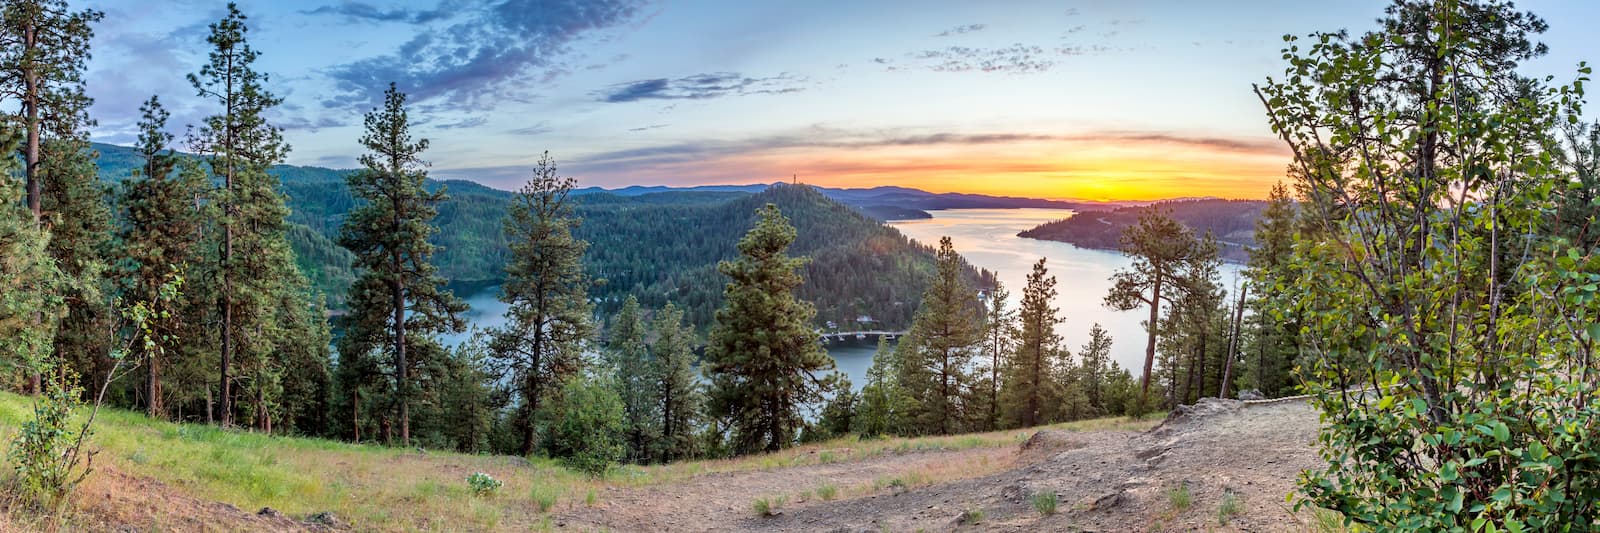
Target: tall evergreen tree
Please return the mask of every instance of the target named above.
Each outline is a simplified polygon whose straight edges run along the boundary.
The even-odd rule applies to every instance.
[[[345,182],[361,205],[349,213],[341,229],[339,244],[355,253],[360,276],[351,288],[340,357],[365,357],[379,347],[388,352],[393,383],[393,404],[403,446],[411,444],[411,405],[415,387],[412,370],[431,362],[417,360],[417,352],[443,353],[435,347],[416,349],[417,344],[436,345],[436,334],[462,331],[465,304],[444,288],[445,283],[432,261],[434,246],[428,241],[438,230],[433,223],[438,204],[448,198],[442,189],[430,193],[425,187],[426,173],[420,155],[428,146],[427,139],[412,139],[405,97],[392,83],[385,93],[384,108],[371,111],[365,117],[366,132],[359,142],[369,151],[359,158],[365,169],[348,174]]]
[[[938,252],[938,272],[925,292],[909,333],[900,346],[903,360],[901,383],[917,401],[911,413],[919,432],[945,435],[960,431],[972,378],[969,367],[976,353],[983,334],[976,294],[963,277],[964,260],[955,251],[950,237],[943,237]]]
[[[660,461],[670,461],[693,456],[698,452],[695,432],[704,400],[700,385],[696,379],[693,366],[695,357],[692,344],[695,338],[693,326],[683,323],[683,312],[669,302],[656,316],[653,326],[655,341],[651,350],[654,356],[653,372],[656,389],[655,397],[660,403],[660,415],[661,427],[656,456]]]
[[[1271,190],[1268,206],[1257,223],[1255,233],[1256,247],[1251,250],[1248,265],[1245,271],[1253,298],[1246,301],[1251,313],[1249,342],[1243,350],[1245,364],[1240,377],[1253,389],[1269,397],[1275,397],[1293,394],[1296,385],[1292,370],[1300,351],[1298,337],[1300,328],[1297,310],[1282,289],[1293,283],[1298,274],[1292,260],[1294,241],[1298,224],[1297,209],[1285,186],[1279,182]]]
[[[163,285],[173,274],[196,280],[200,258],[197,236],[204,221],[194,202],[209,187],[202,173],[176,171],[180,160],[168,146],[173,136],[165,131],[168,114],[155,96],[141,106],[140,134],[135,148],[143,163],[123,184],[118,205],[123,211],[120,238],[123,258],[121,292],[139,301],[155,301]],[[162,373],[167,362],[164,357],[182,353],[177,339],[193,342],[183,331],[191,318],[180,312],[164,317],[153,317],[149,324],[157,346],[133,345],[133,355],[145,369],[145,382],[141,393],[147,414],[155,419],[166,415]],[[185,291],[188,298],[196,296],[190,285]]]
[[[803,405],[821,400],[833,384],[817,375],[834,367],[833,361],[821,348],[811,324],[815,308],[793,296],[803,279],[798,271],[807,259],[789,257],[786,252],[796,237],[796,231],[774,205],[769,204],[756,212],[760,219],[738,244],[740,258],[720,263],[718,270],[731,279],[726,287],[724,302],[710,335],[704,368],[711,383],[710,412],[731,421],[733,449],[740,453],[778,450],[793,444],[804,422],[799,410]]]
[[[52,234],[48,248],[66,282],[63,295],[68,309],[56,329],[53,352],[83,380],[75,385],[90,384],[84,390],[94,390],[93,384],[105,382],[110,370],[111,337],[105,334],[113,321],[111,305],[112,289],[108,265],[111,249],[112,219],[106,200],[107,192],[98,178],[92,152],[83,132],[70,133],[68,137],[61,137],[53,132],[44,143],[38,174],[42,179],[43,209]]]
[[[994,430],[999,428],[1001,421],[999,396],[1006,359],[1013,353],[1016,333],[1016,313],[1008,308],[1009,291],[996,279],[992,290],[988,295],[988,305],[985,311],[982,334],[983,351],[987,357],[988,383],[986,404],[988,408],[981,429]]]
[[[54,141],[83,141],[85,128],[94,124],[86,112],[92,100],[85,94],[83,77],[93,33],[92,25],[102,19],[103,13],[91,9],[72,11],[65,0],[7,0],[0,7],[0,99],[12,100],[19,107],[8,116],[24,137],[17,148],[24,176],[25,203],[36,226],[44,222],[44,187],[47,162],[66,179],[80,178],[81,161],[49,161],[61,157],[82,158],[66,147],[49,145]],[[77,309],[66,317],[69,327],[75,330],[86,321],[95,318],[84,314],[104,312]],[[75,291],[77,299],[82,300],[83,283],[66,283],[62,288]],[[42,383],[39,375],[30,376],[28,391],[38,393]],[[43,325],[41,314],[36,329],[54,331],[57,325]],[[57,191],[82,190],[80,184],[58,187]],[[81,338],[82,331],[68,332],[69,338]],[[58,264],[61,271],[73,270],[71,266]]]
[[[658,389],[653,382],[652,361],[645,338],[647,333],[643,314],[635,297],[630,295],[614,319],[607,338],[605,354],[615,374],[614,384],[623,406],[624,439],[627,446],[626,460],[642,463],[649,461],[652,444],[658,436],[655,430],[662,425],[659,421],[658,400],[655,396]]]
[[[46,251],[50,234],[34,221],[26,207],[10,201],[2,201],[0,205],[0,337],[7,341],[0,343],[0,375],[8,387],[23,385],[36,392],[41,384],[38,380],[50,354],[58,316],[66,311],[59,293],[60,276],[55,261]],[[11,158],[0,158],[0,192],[7,198],[16,198],[23,185],[12,177],[16,161]],[[19,143],[21,137],[11,125],[0,126],[0,153],[10,153]]]
[[[187,76],[199,97],[211,99],[221,109],[219,114],[208,116],[189,141],[195,151],[206,155],[212,173],[222,178],[223,190],[217,196],[221,209],[221,235],[217,271],[220,279],[217,304],[221,318],[217,397],[218,421],[226,427],[233,422],[233,363],[243,334],[254,332],[256,342],[264,339],[260,322],[267,315],[273,278],[262,276],[269,273],[275,241],[282,241],[283,221],[287,214],[275,180],[266,169],[282,160],[289,147],[282,142],[281,130],[267,122],[265,114],[282,101],[263,87],[269,78],[253,68],[259,54],[246,42],[246,16],[231,2],[226,17],[210,25],[208,62],[196,73]],[[253,349],[266,348],[259,341]]]
[[[1034,266],[1025,288],[1018,319],[1020,325],[1016,353],[1011,359],[1004,381],[1002,392],[1006,419],[1017,426],[1028,427],[1044,423],[1053,406],[1052,402],[1059,400],[1056,370],[1061,353],[1060,338],[1054,328],[1064,322],[1051,302],[1057,295],[1055,277],[1048,274],[1045,258],[1041,258]]]
[[[1110,409],[1107,394],[1107,382],[1110,378],[1115,362],[1109,358],[1113,340],[1109,333],[1098,323],[1091,325],[1089,341],[1081,347],[1078,353],[1080,362],[1079,367],[1083,376],[1087,398],[1090,404],[1102,413],[1114,413],[1119,411]]]
[[[1141,384],[1142,395],[1148,396],[1151,377],[1155,363],[1157,339],[1161,319],[1160,308],[1162,303],[1174,301],[1186,285],[1186,271],[1200,246],[1189,230],[1158,209],[1150,209],[1142,213],[1137,224],[1126,229],[1121,238],[1122,252],[1134,260],[1131,268],[1118,270],[1112,277],[1114,285],[1105,298],[1106,306],[1123,311],[1132,310],[1142,306],[1148,307],[1146,356]]]
[[[507,279],[502,288],[501,300],[508,304],[506,325],[492,331],[491,349],[493,358],[510,368],[520,402],[515,422],[521,433],[520,453],[530,455],[538,443],[539,431],[537,420],[543,401],[582,369],[584,344],[592,337],[591,306],[586,295],[591,282],[581,262],[588,243],[572,237],[572,229],[582,221],[574,215],[569,199],[575,180],[557,175],[556,163],[546,152],[537,163],[529,182],[516,193],[504,226],[512,257],[506,268]]]
[[[873,361],[865,376],[866,380],[860,394],[860,402],[854,424],[856,432],[863,437],[872,437],[900,432],[901,425],[899,420],[902,415],[901,404],[902,392],[898,384],[898,374],[895,362],[897,358],[895,350],[891,348],[886,337],[880,337]]]

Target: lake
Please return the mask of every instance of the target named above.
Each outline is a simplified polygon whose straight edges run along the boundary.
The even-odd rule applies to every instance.
[[[1055,305],[1066,321],[1056,329],[1074,355],[1087,342],[1091,325],[1098,322],[1113,338],[1112,357],[1137,378],[1143,367],[1146,333],[1142,323],[1148,316],[1148,309],[1120,312],[1105,307],[1102,301],[1112,285],[1110,278],[1116,270],[1130,266],[1132,261],[1119,252],[1079,248],[1071,244],[1017,237],[1017,233],[1046,222],[1071,216],[1073,211],[1050,209],[965,209],[930,211],[934,218],[894,222],[890,224],[912,239],[935,246],[942,236],[950,236],[955,249],[975,267],[994,271],[1010,294],[1010,309],[1018,310],[1027,278],[1038,258],[1045,258],[1049,274],[1057,278]],[[1220,269],[1223,285],[1231,295],[1242,266],[1224,263]]]
[[[1142,371],[1146,333],[1141,323],[1148,314],[1147,310],[1120,312],[1102,306],[1103,298],[1112,285],[1109,278],[1118,269],[1128,267],[1132,262],[1117,252],[1079,248],[1067,243],[1020,238],[1015,234],[1042,223],[1071,216],[1073,211],[1049,209],[965,209],[930,211],[934,218],[894,222],[890,225],[914,240],[936,246],[942,236],[950,236],[955,249],[976,267],[994,271],[1010,293],[1010,309],[1017,310],[1032,264],[1043,256],[1050,274],[1057,278],[1058,297],[1053,301],[1066,321],[1056,329],[1074,355],[1087,340],[1091,324],[1100,323],[1113,338],[1112,357],[1136,376]],[[457,293],[471,306],[466,318],[474,328],[502,326],[507,305],[497,300],[498,286],[455,286]],[[875,348],[875,339],[830,344],[827,349],[858,390],[863,385]],[[1232,293],[1241,266],[1224,263],[1220,269],[1224,286]],[[470,334],[442,336],[443,343],[451,347],[465,340]]]

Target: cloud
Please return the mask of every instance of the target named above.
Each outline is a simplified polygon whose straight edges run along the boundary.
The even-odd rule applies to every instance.
[[[617,26],[631,20],[640,10],[642,0],[507,0],[467,11],[449,20],[461,20],[444,27],[419,28],[416,35],[393,53],[335,66],[327,70],[341,94],[323,101],[326,107],[364,107],[372,105],[392,80],[418,100],[442,99],[456,109],[480,109],[521,93],[527,86],[563,75],[571,68],[559,61],[577,41],[590,33]],[[374,16],[417,18],[417,14],[378,10]]]
[[[313,9],[300,11],[304,15],[330,15],[339,16],[352,20],[376,22],[400,22],[414,24],[421,24],[449,18],[451,14],[460,12],[468,4],[462,0],[445,0],[433,9],[424,10],[408,9],[382,9],[366,2],[346,0],[337,4],[324,5]]]
[[[634,132],[639,132],[662,128],[669,126],[669,124],[653,124],[651,125],[633,128],[631,128],[627,131]]]
[[[1048,57],[1044,47],[1018,44],[1000,48],[982,48],[955,46],[918,52],[911,54],[912,59],[922,62],[927,69],[940,72],[969,72],[973,71],[988,72],[1023,73],[1043,72],[1053,67],[1056,63]]]
[[[728,96],[740,96],[758,94],[782,94],[804,90],[807,79],[786,73],[771,77],[755,78],[747,77],[737,73],[722,72],[696,75],[673,79],[662,78],[634,81],[613,85],[595,93],[598,100],[610,103],[622,103],[653,99],[673,100],[678,99],[704,99]]]
[[[949,29],[935,35],[937,37],[946,37],[970,33],[980,31],[986,28],[986,24],[977,23],[979,24],[967,24]]]
[[[489,119],[485,116],[474,116],[470,117],[466,117],[454,122],[443,123],[432,126],[439,129],[467,129],[477,127],[487,123]]]
[[[545,120],[538,123],[525,127],[509,130],[507,133],[518,135],[533,136],[551,132],[553,129]]]
[[[279,126],[286,130],[303,130],[311,132],[315,132],[325,128],[335,128],[347,125],[346,122],[330,117],[321,117],[313,118],[302,116],[288,116],[288,117],[277,120],[275,125]]]

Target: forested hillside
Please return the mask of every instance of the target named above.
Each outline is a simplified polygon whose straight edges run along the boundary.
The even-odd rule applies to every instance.
[[[1242,263],[1248,256],[1246,249],[1254,244],[1254,227],[1267,205],[1265,201],[1249,200],[1193,199],[1167,201],[1145,206],[1129,206],[1101,212],[1083,212],[1068,218],[1047,223],[1019,233],[1021,237],[1066,242],[1084,248],[1115,250],[1119,248],[1119,240],[1125,229],[1136,224],[1141,214],[1150,209],[1159,209],[1200,235],[1210,231],[1217,239],[1223,259]]]
[[[717,262],[736,256],[735,243],[753,221],[756,208],[769,202],[777,204],[801,232],[794,251],[812,258],[800,296],[817,304],[819,323],[829,321],[851,326],[862,314],[896,330],[907,326],[932,269],[932,253],[891,229],[809,187],[774,185],[757,194],[734,190],[652,191],[641,194],[615,194],[590,190],[573,197],[583,223],[574,233],[592,244],[585,260],[592,275],[607,282],[591,291],[600,312],[607,316],[616,312],[627,295],[636,295],[641,303],[656,309],[670,301],[685,309],[686,320],[702,331],[712,323],[725,280],[716,270]],[[352,254],[335,243],[345,216],[357,203],[344,183],[345,171],[278,164],[270,170],[279,177],[290,208],[288,238],[303,271],[317,289],[330,297],[330,306],[338,310],[354,277]],[[512,193],[461,180],[428,181],[431,191],[444,186],[451,198],[439,205],[436,262],[444,278],[460,283],[489,284],[501,279],[508,252],[502,224]],[[131,174],[139,160],[128,147],[96,144],[102,181],[117,182]]]

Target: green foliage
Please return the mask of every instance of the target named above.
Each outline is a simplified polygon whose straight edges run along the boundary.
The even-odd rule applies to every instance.
[[[1141,398],[1149,398],[1154,369],[1162,303],[1175,302],[1179,296],[1188,293],[1195,284],[1190,270],[1198,262],[1202,263],[1215,259],[1215,248],[1206,249],[1190,230],[1177,222],[1159,208],[1142,211],[1137,223],[1123,232],[1120,239],[1122,253],[1134,260],[1130,268],[1118,270],[1111,278],[1114,285],[1105,297],[1105,305],[1115,310],[1126,311],[1144,307],[1149,309],[1149,317],[1145,324],[1147,331],[1146,355],[1141,382]]]
[[[69,367],[57,367],[45,377],[43,392],[34,400],[33,418],[22,423],[8,453],[8,461],[12,464],[16,492],[42,508],[52,510],[65,503],[65,499],[90,472],[88,468],[80,468],[79,457],[73,452],[80,435],[73,427],[73,411],[82,405],[82,390],[76,383],[77,377]]]
[[[1166,493],[1169,504],[1172,509],[1179,511],[1186,510],[1192,503],[1192,493],[1186,483],[1179,483],[1179,484],[1167,490]]]
[[[912,400],[906,413],[911,431],[920,434],[947,435],[964,429],[964,420],[978,415],[962,411],[969,402],[972,377],[969,367],[977,353],[982,334],[979,303],[975,291],[963,276],[964,260],[954,250],[951,238],[941,238],[938,254],[938,272],[925,292],[909,333],[898,347],[900,370],[899,382]]]
[[[651,347],[654,357],[654,363],[650,370],[657,392],[655,396],[660,402],[659,410],[661,423],[660,436],[655,442],[657,458],[663,462],[695,456],[702,451],[695,430],[699,424],[704,403],[704,394],[694,366],[696,357],[693,351],[693,327],[682,323],[684,313],[671,303],[658,312],[652,328],[656,339]]]
[[[1150,205],[1122,207],[1109,211],[1088,212],[1081,215],[1046,223],[1019,233],[1021,237],[1067,242],[1083,248],[1118,250],[1122,247],[1122,235],[1149,213],[1160,212],[1173,219],[1194,234],[1213,233],[1226,242],[1220,250],[1220,256],[1232,261],[1244,261],[1247,257],[1247,246],[1259,242],[1257,222],[1269,204],[1258,200],[1231,200],[1206,198],[1161,201]]]
[[[981,523],[987,515],[982,508],[973,507],[963,511],[960,519],[960,523],[968,525],[975,525]]]
[[[592,282],[582,267],[582,258],[589,244],[572,236],[572,229],[582,221],[573,215],[569,197],[576,181],[558,175],[555,161],[546,152],[536,165],[528,183],[517,193],[504,224],[513,258],[505,267],[508,278],[502,289],[501,300],[509,304],[506,325],[491,332],[491,358],[512,371],[512,383],[520,402],[513,423],[520,427],[520,453],[531,455],[538,441],[538,424],[535,418],[547,396],[583,369],[582,347],[593,336],[592,309],[587,293]]]
[[[1051,304],[1057,294],[1055,277],[1048,274],[1045,259],[1040,258],[1029,275],[1018,319],[1020,325],[1016,345],[1018,350],[1011,358],[1004,374],[1001,395],[1003,417],[1014,427],[1029,427],[1049,422],[1053,405],[1061,400],[1061,385],[1055,372],[1060,360],[1064,358],[1056,328],[1064,320]]]
[[[904,430],[905,406],[908,400],[899,384],[897,367],[899,359],[896,351],[891,348],[887,338],[880,337],[878,346],[865,377],[867,381],[862,389],[856,415],[852,422],[855,431],[864,439],[889,434],[898,434]]]
[[[585,377],[569,380],[561,390],[560,398],[551,405],[551,420],[550,450],[553,456],[559,457],[571,468],[595,477],[603,477],[611,466],[625,457],[626,447],[623,441],[625,427],[623,406],[612,385],[596,378]]]
[[[427,139],[412,140],[405,96],[390,83],[383,109],[370,111],[365,118],[366,131],[360,141],[368,151],[359,158],[365,169],[348,174],[346,183],[359,202],[341,226],[339,244],[353,253],[360,273],[348,296],[350,312],[342,317],[343,332],[339,353],[343,363],[384,369],[382,375],[342,373],[351,379],[365,379],[366,383],[343,383],[346,390],[364,387],[390,399],[382,403],[392,405],[403,445],[411,444],[411,408],[414,396],[432,394],[419,388],[412,372],[436,363],[426,357],[446,355],[437,345],[437,334],[461,332],[466,305],[443,287],[445,281],[431,261],[435,249],[429,238],[439,230],[432,224],[437,212],[435,205],[447,199],[443,191],[426,191],[426,163],[419,158],[428,145]],[[353,361],[381,355],[379,363]]]
[[[1377,31],[1361,35],[1317,33],[1304,40],[1286,37],[1286,76],[1259,89],[1274,128],[1293,148],[1307,231],[1297,237],[1291,261],[1300,274],[1284,289],[1302,320],[1309,388],[1324,420],[1317,443],[1329,466],[1302,475],[1303,506],[1315,505],[1342,513],[1347,521],[1386,531],[1590,529],[1600,518],[1600,459],[1594,454],[1600,410],[1592,400],[1600,386],[1590,368],[1600,305],[1595,297],[1600,268],[1593,249],[1576,248],[1556,223],[1554,191],[1580,182],[1556,158],[1555,124],[1579,122],[1588,66],[1571,86],[1554,86],[1516,74],[1518,65],[1545,52],[1531,37],[1545,29],[1545,22],[1504,2],[1395,2]]]
[[[758,517],[768,517],[777,515],[786,501],[786,496],[777,496],[757,498],[752,504],[752,508]]]
[[[504,484],[500,481],[495,479],[488,474],[481,472],[475,472],[466,478],[470,490],[475,496],[484,497],[493,497]]]
[[[838,489],[836,485],[830,484],[826,484],[815,489],[815,493],[818,498],[824,501],[830,501],[836,498],[838,494]]]
[[[560,492],[554,489],[554,488],[536,484],[530,491],[530,499],[533,500],[541,513],[546,513],[553,509],[558,500]]]
[[[775,205],[769,204],[758,211],[760,219],[739,243],[740,259],[720,263],[719,270],[730,279],[725,290],[724,307],[720,310],[708,344],[704,370],[711,383],[709,412],[728,421],[733,449],[739,453],[774,451],[793,445],[804,422],[800,412],[801,405],[820,400],[834,385],[817,374],[833,369],[833,362],[818,344],[815,331],[809,325],[816,310],[794,295],[803,280],[798,270],[807,260],[786,255],[797,234]]]
[[[1295,394],[1298,382],[1293,370],[1301,350],[1299,334],[1301,321],[1292,300],[1284,297],[1286,288],[1292,285],[1299,275],[1292,260],[1294,241],[1299,223],[1297,219],[1298,209],[1285,186],[1280,183],[1273,187],[1267,209],[1263,213],[1256,230],[1258,246],[1251,251],[1248,267],[1245,272],[1254,297],[1248,300],[1248,341],[1243,345],[1244,365],[1240,374],[1241,389],[1253,389],[1270,398]]]
[[[855,430],[857,412],[861,399],[852,389],[852,385],[845,374],[841,372],[835,372],[832,379],[836,384],[832,398],[825,404],[816,423],[812,426],[819,440],[850,434]]]
[[[1243,506],[1238,497],[1231,491],[1225,491],[1217,511],[1218,524],[1225,527],[1231,520],[1235,516],[1243,512]]]
[[[1054,515],[1057,511],[1059,500],[1057,492],[1052,490],[1047,490],[1034,493],[1029,498],[1031,504],[1036,511],[1040,514],[1046,516]]]
[[[645,322],[636,299],[630,295],[613,321],[603,352],[608,361],[607,370],[615,375],[613,382],[622,401],[624,410],[624,433],[628,449],[626,457],[629,462],[642,463],[650,461],[652,444],[661,436],[657,433],[663,426],[658,408],[663,401],[655,396],[660,390],[652,368],[659,362],[651,359],[645,339],[646,333]]]
[[[1010,292],[996,279],[993,287],[987,294],[987,306],[983,317],[982,340],[982,349],[987,358],[987,383],[980,383],[975,392],[976,399],[975,403],[987,408],[978,410],[981,416],[978,426],[980,430],[992,431],[1001,427],[1003,419],[1001,415],[999,394],[1003,380],[1002,375],[1014,350],[1017,333],[1016,313],[1007,307]]]
[[[104,332],[115,319],[111,308],[112,278],[110,269],[112,221],[103,186],[96,178],[91,155],[84,150],[86,142],[75,139],[50,139],[44,142],[38,173],[43,180],[42,201],[46,224],[51,228],[48,252],[57,262],[64,284],[61,295],[70,304],[66,314],[60,318],[53,344],[53,352],[90,385],[102,382],[109,371],[111,340]]]

